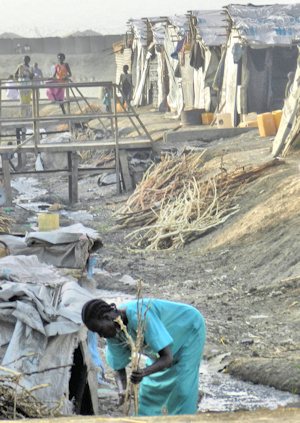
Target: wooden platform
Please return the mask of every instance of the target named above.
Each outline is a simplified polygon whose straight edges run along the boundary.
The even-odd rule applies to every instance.
[[[72,142],[68,143],[49,143],[33,145],[5,146],[0,146],[0,155],[5,154],[12,154],[16,152],[25,153],[39,153],[43,152],[54,153],[70,152],[74,151],[97,150],[104,150],[115,149],[115,140],[111,139],[109,140],[101,141],[91,141],[76,143]],[[118,140],[118,145],[120,150],[129,150],[136,149],[153,148],[149,139],[130,139],[124,140]]]

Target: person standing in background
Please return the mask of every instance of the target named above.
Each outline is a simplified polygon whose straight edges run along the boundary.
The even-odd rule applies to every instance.
[[[59,63],[55,65],[55,69],[53,77],[55,79],[51,82],[55,82],[63,83],[67,81],[70,76],[71,78],[71,71],[69,65],[69,64],[64,62],[65,58],[65,56],[62,52],[57,55]],[[47,97],[52,101],[57,101],[61,102],[60,105],[61,108],[63,113],[66,114],[65,109],[63,104],[65,93],[65,88],[49,88],[46,92]]]
[[[132,99],[133,86],[132,81],[132,75],[128,73],[129,67],[128,65],[124,65],[123,68],[123,72],[120,76],[119,86],[121,91],[121,94],[123,98],[123,106],[124,104],[128,105]]]
[[[19,93],[17,88],[17,84],[14,80],[13,74],[8,77],[7,83],[6,81],[5,85],[7,88],[6,92],[5,93],[6,98],[10,100],[15,100],[19,98]]]
[[[15,73],[15,77],[19,82],[19,87],[26,86],[26,88],[19,88],[20,106],[20,117],[31,117],[32,115],[31,103],[32,89],[28,86],[32,84],[32,80],[34,75],[33,70],[29,65],[30,61],[30,57],[25,55],[23,61],[17,68]]]
[[[38,68],[38,63],[34,63],[34,65],[33,69],[34,75],[33,79],[34,85],[41,85],[42,83],[41,79],[43,78],[43,74],[41,69]],[[38,89],[37,92],[37,97],[40,98],[40,93]]]

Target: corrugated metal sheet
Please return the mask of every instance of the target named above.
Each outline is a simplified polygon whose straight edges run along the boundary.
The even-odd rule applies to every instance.
[[[246,5],[230,5],[226,7],[234,28],[236,28],[240,35],[245,41],[252,46],[275,45],[289,45],[296,40],[300,41],[300,2],[293,4],[278,4],[262,6]]]
[[[191,11],[191,15],[195,17],[197,22],[196,27],[198,33],[201,38],[202,43],[206,46],[220,46],[226,43],[227,36],[226,32],[227,22],[227,16],[224,11],[218,10],[210,10],[206,11],[199,10],[195,11]]]

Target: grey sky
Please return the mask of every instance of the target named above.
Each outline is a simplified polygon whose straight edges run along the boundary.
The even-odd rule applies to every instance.
[[[177,14],[184,14],[189,10],[202,10],[219,9],[231,3],[246,4],[251,1],[243,1],[229,2],[222,0],[212,0],[208,1],[200,0],[0,0],[1,9],[0,22],[0,33],[7,32],[12,32],[29,37],[64,36],[75,31],[83,31],[89,29],[105,34],[111,33],[118,34],[126,32],[126,22],[131,18],[165,16]],[[273,4],[277,3],[284,4],[294,3],[289,1],[272,2],[256,1],[255,5]]]

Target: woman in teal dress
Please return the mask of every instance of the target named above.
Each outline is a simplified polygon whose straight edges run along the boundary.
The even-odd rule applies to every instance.
[[[141,299],[137,307],[137,300],[130,301],[118,308],[113,304],[109,304],[102,300],[96,299],[85,304],[82,310],[82,320],[89,330],[96,332],[107,340],[107,362],[115,371],[115,377],[120,396],[123,397],[125,393],[127,380],[126,375],[126,366],[130,363],[131,351],[125,336],[115,319],[120,316],[128,331],[135,342],[138,325],[137,309],[145,323],[146,328],[144,338],[143,354],[148,356],[145,367],[132,372],[129,379],[134,383],[141,383],[139,393],[139,415],[144,416],[195,414],[197,410],[199,374],[199,368],[205,341],[205,322],[200,312],[193,307],[185,304],[156,299]]]

